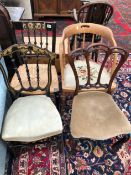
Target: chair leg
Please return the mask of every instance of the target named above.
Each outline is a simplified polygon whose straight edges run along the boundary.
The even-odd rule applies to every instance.
[[[121,139],[114,143],[112,146],[113,151],[118,152],[116,151],[120,151],[119,150],[122,146],[123,144],[127,142],[130,138],[130,134],[126,135],[124,135]]]
[[[64,144],[63,133],[59,135],[58,147],[59,147],[60,154],[62,154],[64,151]]]
[[[65,106],[66,98],[66,93],[64,92],[62,92],[61,99],[61,106],[60,104],[61,108],[60,106],[61,110],[61,115],[63,115],[65,110]]]
[[[55,99],[55,103],[58,111],[60,111],[60,98],[59,91],[54,93]]]
[[[16,153],[14,149],[13,150],[13,146],[9,143],[7,143],[7,149],[11,157],[14,158],[16,157]]]
[[[76,143],[75,137],[74,139],[71,135],[71,155],[75,155],[76,153],[77,141]]]
[[[7,175],[11,175],[12,173],[12,166],[10,166],[14,163],[13,162],[14,157],[12,157],[12,153],[10,152],[7,154],[9,155],[8,159],[7,168]]]
[[[12,166],[11,166],[13,163],[13,159],[14,161],[17,156],[17,152],[16,149],[18,148],[14,147],[13,148],[13,144],[12,146],[10,142],[8,142],[7,145],[8,161],[7,168],[7,175],[11,175],[12,173]]]

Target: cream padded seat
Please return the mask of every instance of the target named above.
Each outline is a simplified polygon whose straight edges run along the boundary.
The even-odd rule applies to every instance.
[[[47,71],[48,67],[48,64],[39,64],[39,72],[40,78],[39,83],[41,87],[45,87],[46,84],[48,79]],[[58,78],[55,66],[53,64],[51,67],[52,77],[52,81],[50,89],[50,92],[55,92],[59,91]],[[33,87],[37,87],[37,65],[35,64],[28,64],[29,72],[30,72],[31,84]],[[26,70],[25,65],[20,65],[18,69],[20,76],[22,80],[23,86],[27,88],[29,87],[29,82],[27,77],[27,73]],[[17,74],[15,73],[11,81],[11,85],[15,90],[19,90],[21,87],[21,86],[17,77]],[[36,94],[36,93],[39,94],[43,94],[43,92],[39,90],[40,91],[35,91],[32,93]],[[29,92],[31,93],[33,92]]]
[[[74,97],[72,109],[73,109],[71,119],[71,126],[70,124],[71,129],[71,133],[74,138],[90,138],[98,140],[102,140],[110,138],[118,135],[131,133],[131,126],[127,118],[126,117],[119,108],[112,98],[112,96],[104,92],[96,91],[90,91],[86,92],[82,92],[77,95]]]
[[[77,60],[73,63],[75,63],[76,70],[79,78],[79,84],[82,85],[86,84],[87,80],[87,66],[85,58],[84,60]],[[71,64],[67,64],[65,65],[64,74],[64,85],[65,89],[67,87],[75,88],[76,84],[75,81],[75,77],[72,69],[70,65]],[[96,83],[98,75],[101,65],[93,61],[88,62],[90,63],[90,69],[91,73],[90,78],[91,84],[92,84]],[[104,68],[101,76],[101,84],[108,84],[110,79],[110,72],[108,72],[106,68]]]
[[[62,129],[63,129],[62,125],[61,118],[55,106],[49,97],[48,97],[44,95],[33,95],[35,96],[31,96],[21,97],[14,101],[12,105],[8,111],[4,122],[2,134],[2,139],[6,141],[19,141],[30,142],[35,141],[52,136],[62,133]]]

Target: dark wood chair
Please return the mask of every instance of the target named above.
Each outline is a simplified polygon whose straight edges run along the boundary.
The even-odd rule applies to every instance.
[[[92,23],[104,25],[107,25],[113,13],[113,9],[112,5],[108,4],[110,3],[102,2],[98,2],[94,3],[88,3],[84,5],[79,9],[78,14],[77,14],[75,9],[74,11],[74,18],[77,24],[78,23]],[[87,42],[88,41],[91,42],[92,40],[92,34],[86,34],[85,38]],[[94,39],[94,43],[99,42],[101,39],[101,37],[97,35],[95,35]],[[77,36],[77,41],[78,39],[79,43],[81,43],[83,39],[81,35],[80,34],[78,38]],[[71,44],[71,49],[74,42],[74,38],[73,36]]]
[[[107,25],[113,13],[113,9],[112,5],[108,4],[110,3],[102,2],[97,2],[93,3],[87,3],[80,8],[78,12],[78,15],[75,15],[75,18],[76,22],[86,23],[86,22],[90,23],[94,23],[98,24]]]
[[[34,45],[28,44],[29,45],[21,44],[15,44],[4,50],[0,52],[0,58],[4,57],[8,55],[10,58],[14,68],[17,79],[19,83],[19,87],[15,88],[13,87],[11,82],[9,81],[4,68],[0,62],[0,69],[3,75],[5,82],[10,93],[12,98],[13,102],[6,115],[3,124],[2,135],[2,139],[10,144],[11,147],[19,145],[25,143],[29,143],[36,142],[42,139],[53,136],[58,135],[61,137],[63,127],[60,115],[50,97],[50,88],[52,79],[51,68],[51,62],[56,58],[56,54],[52,53],[46,49],[43,49]],[[22,60],[24,67],[25,65],[25,70],[26,82],[16,65],[16,54]],[[39,57],[45,57],[48,61],[48,68],[46,71],[45,69],[46,75],[41,78],[40,73],[42,72],[42,68],[43,64],[39,64]],[[35,68],[35,72],[30,72],[30,64],[28,64],[28,60],[29,60],[32,54],[36,57]],[[36,91],[42,91],[44,95],[38,95]],[[30,92],[36,92],[36,94],[31,95]],[[35,79],[35,84],[34,82]]]
[[[34,44],[41,47],[42,48],[46,48],[52,52],[55,52],[56,46],[56,23],[54,22],[34,21],[28,20],[30,21],[10,21],[10,17],[8,12],[5,7],[1,4],[0,3],[0,7],[2,15],[0,16],[2,20],[2,26],[0,30],[1,32],[0,36],[2,48],[3,50],[13,44]],[[51,93],[55,93],[57,104],[59,103],[59,96],[58,91],[59,93],[59,87],[57,71],[55,65],[55,59],[52,64],[52,71],[53,79],[51,87]],[[10,78],[15,88],[16,87],[18,86],[18,82],[15,80],[17,79],[12,68],[13,67],[12,63],[8,57],[4,57],[9,74]],[[26,78],[25,75],[25,68],[22,64],[21,59],[16,54],[17,60],[16,64],[24,78]],[[28,61],[28,63],[32,64],[30,66],[30,71],[34,73],[35,66],[34,64],[35,60],[32,54],[32,56]],[[42,66],[44,67],[45,65],[45,71],[47,68],[46,59],[41,59],[41,57],[39,63],[41,64],[45,63],[46,64]],[[42,76],[47,76],[43,74],[47,73],[44,71]]]
[[[75,78],[76,86],[75,91],[75,95],[73,100],[71,120],[70,127],[72,136],[77,139],[80,138],[87,138],[95,140],[104,140],[120,135],[124,135],[124,139],[118,141],[118,143],[114,143],[113,147],[117,150],[119,142],[120,146],[123,143],[120,141],[126,141],[131,137],[127,134],[131,133],[131,124],[123,113],[114,101],[111,95],[111,87],[113,80],[123,64],[127,59],[129,55],[127,51],[121,48],[117,47],[109,47],[105,45],[101,44],[92,44],[87,48],[74,50],[74,51],[70,53],[69,62],[73,71]],[[104,71],[104,67],[108,65],[108,61],[110,58],[110,56],[118,53],[119,57],[117,64],[109,81],[104,84],[102,80],[102,75]],[[102,62],[100,67],[99,67],[97,76],[95,81],[92,81],[92,77],[96,75],[94,70],[92,70],[90,61],[92,52],[97,50],[102,58]],[[75,65],[75,61],[80,59],[86,59],[86,65],[87,73],[86,84],[80,85],[79,69]],[[100,87],[105,88],[105,92],[99,91]]]
[[[13,26],[15,33],[15,37],[16,43],[21,44],[33,44],[38,46],[41,48],[46,48],[52,52],[55,52],[56,44],[56,22],[35,21],[23,21],[15,22],[14,20],[13,25]],[[55,94],[55,98],[57,102],[57,106],[59,109],[59,85],[57,71],[55,64],[56,59],[57,57],[53,60],[51,68],[52,72],[52,82],[50,90],[51,93]],[[39,58],[39,64],[43,64],[43,68],[44,68],[42,72],[40,72],[41,76],[42,77],[46,76],[47,64],[47,59],[41,58]],[[28,60],[30,72],[35,72],[35,59],[32,54],[32,57]],[[18,87],[18,83],[16,75],[14,75],[12,79],[12,83],[14,87]],[[23,65],[19,67],[19,70],[22,76],[23,73],[23,78],[25,78],[25,68]],[[42,93],[37,91],[37,92],[34,93]],[[21,62],[21,60],[18,61]]]

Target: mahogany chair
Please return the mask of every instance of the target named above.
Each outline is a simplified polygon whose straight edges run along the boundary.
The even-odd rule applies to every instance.
[[[77,49],[70,53],[69,60],[70,65],[73,71],[75,78],[76,86],[75,91],[75,95],[73,100],[72,111],[70,127],[72,136],[77,139],[80,138],[89,138],[95,140],[104,140],[120,135],[125,135],[124,137],[125,139],[120,140],[112,146],[117,150],[122,143],[121,141],[126,141],[131,137],[127,134],[131,133],[131,125],[127,118],[114,101],[111,94],[111,86],[116,75],[119,70],[124,63],[127,59],[129,55],[127,51],[121,48],[117,47],[109,47],[105,45],[101,44],[93,44],[86,48]],[[114,70],[109,80],[105,84],[102,79],[102,75],[105,70],[106,64],[108,64],[108,60],[110,59],[110,55],[115,55],[113,54],[118,53],[119,57],[116,68]],[[92,81],[93,71],[91,67],[91,62],[89,61],[91,58],[91,54],[96,50],[100,51],[98,53],[103,55],[103,59],[102,63],[99,68],[97,76],[95,81]],[[87,75],[86,84],[82,85],[80,84],[79,69],[75,67],[76,63],[75,61],[84,58],[86,62]],[[105,88],[105,92],[99,91],[100,88]],[[120,145],[118,146],[118,142]],[[88,89],[88,91],[85,90]],[[83,92],[80,91],[83,90]]]
[[[61,69],[62,85],[62,94],[63,92],[62,99],[62,108],[64,108],[66,94],[72,92],[75,88],[75,79],[71,70],[71,68],[69,64],[68,58],[71,51],[70,46],[70,42],[71,42],[70,38],[73,36],[75,37],[73,49],[75,50],[78,48],[84,48],[95,42],[92,40],[92,42],[86,42],[85,37],[86,34],[89,33],[93,35],[93,39],[95,35],[97,35],[101,37],[101,39],[100,43],[103,43],[109,46],[115,47],[117,45],[112,32],[109,28],[98,24],[88,23],[76,23],[78,24],[73,24],[69,26],[68,26],[63,30],[62,39],[60,45],[60,65]],[[114,56],[110,57],[110,64],[107,65],[110,66],[105,68],[106,70],[104,74],[102,75],[103,79],[103,81],[110,78],[111,75],[115,68],[117,60],[117,52]],[[86,76],[85,61],[81,60],[76,62],[76,66],[81,68],[79,72],[81,77],[81,83],[84,84],[85,82]],[[98,70],[99,65],[99,61],[97,61],[99,55],[98,51],[95,51],[95,56],[94,58],[94,53],[92,53],[92,60],[94,60],[91,65],[95,72],[97,68]],[[79,35],[83,36],[83,38],[82,45],[78,45],[80,44],[77,42],[77,36],[79,36]],[[112,91],[116,88],[116,84],[114,82],[112,85]],[[101,88],[101,90],[105,90],[103,89]]]
[[[51,68],[51,63],[55,58],[57,56],[46,49],[43,49],[34,45],[28,44],[29,45],[21,44],[15,44],[4,50],[0,52],[0,57],[9,56],[12,62],[15,71],[17,82],[18,80],[19,85],[17,88],[13,86],[12,82],[9,81],[3,66],[0,63],[0,69],[3,75],[5,82],[13,100],[13,102],[6,115],[3,124],[2,135],[2,139],[6,141],[11,143],[12,146],[18,144],[22,144],[19,142],[29,143],[38,141],[45,138],[57,135],[61,136],[63,128],[61,118],[55,106],[50,97],[50,89],[52,77]],[[30,72],[30,64],[27,63],[32,53],[36,59],[35,66],[35,72]],[[25,68],[25,72],[21,75],[20,69],[17,68],[16,63],[16,54],[22,61]],[[42,69],[43,64],[39,64],[39,58],[45,56],[48,61],[48,69]],[[38,91],[42,91],[44,95],[38,95]],[[46,76],[40,76],[43,71]],[[26,82],[23,77],[24,76],[26,77]],[[32,92],[36,92],[32,96]]]
[[[87,3],[80,8],[78,12],[78,14],[77,14],[75,9],[72,11],[74,12],[73,15],[76,22],[77,23],[92,23],[104,25],[107,25],[109,21],[113,14],[113,9],[112,5],[108,4],[110,3],[102,2],[96,2],[92,3]],[[92,35],[90,34],[86,34],[85,37],[86,41],[91,41],[92,39]],[[100,36],[95,35],[94,37],[94,41],[95,43],[100,41],[101,40]],[[82,42],[82,37],[81,35],[76,39],[80,42]],[[72,45],[74,41],[74,37],[72,37],[71,48],[72,46]]]

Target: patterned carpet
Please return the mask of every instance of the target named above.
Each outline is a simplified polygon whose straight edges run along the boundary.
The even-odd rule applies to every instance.
[[[112,4],[114,8],[114,12],[113,17],[111,21],[108,26],[113,30],[115,37],[116,40],[118,45],[123,47],[127,49],[128,49],[129,52],[131,52],[131,1],[129,0],[108,0],[110,4]]]

